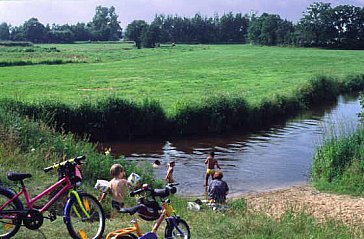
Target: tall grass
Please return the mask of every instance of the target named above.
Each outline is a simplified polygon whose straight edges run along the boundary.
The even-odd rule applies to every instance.
[[[175,112],[171,119],[178,134],[182,135],[212,133],[219,133],[241,128],[245,127],[248,123],[249,107],[245,100],[240,97],[234,97],[222,96],[220,97],[212,97],[208,99],[200,104],[191,105],[181,102],[175,106],[174,110]]]
[[[0,41],[0,46],[11,47],[15,46],[26,47],[33,46],[33,43],[32,42],[28,42],[14,41]]]
[[[29,46],[27,42],[22,43],[20,42],[13,42],[1,44],[0,41],[0,46],[7,46],[0,48],[0,67],[18,66],[33,65],[55,65],[71,63],[83,63],[87,62],[87,57],[82,55],[78,55],[66,53],[60,50],[53,46],[48,47],[34,46],[31,42]]]
[[[154,101],[146,100],[139,104],[126,100],[114,98],[108,98],[95,103],[97,104],[85,103],[73,107],[56,101],[50,101],[33,104],[27,104],[22,102],[9,99],[5,99],[0,102],[4,109],[24,115],[36,119],[40,119],[59,130],[60,131],[73,132],[81,136],[85,135],[90,136],[92,140],[119,139],[124,138],[128,139],[140,136],[149,136],[162,135],[166,130],[165,128],[168,124],[163,110],[158,103]]]
[[[83,167],[84,176],[88,179],[89,186],[96,182],[96,179],[109,179],[109,169],[113,163],[120,163],[125,166],[127,175],[133,172],[140,174],[145,181],[153,185],[160,185],[151,172],[150,168],[137,164],[131,161],[127,161],[122,158],[114,159],[111,155],[107,155],[96,152],[94,145],[85,141],[77,139],[71,134],[62,134],[55,131],[44,123],[40,121],[35,121],[22,117],[18,114],[4,109],[0,106],[0,154],[1,174],[3,178],[6,170],[29,171],[35,172],[41,181],[47,176],[43,173],[43,168],[52,164],[58,162],[81,155],[86,155],[88,161]],[[5,179],[0,181],[6,181]]]
[[[301,110],[309,108],[322,102],[334,101],[340,93],[361,90],[364,85],[364,75],[359,75],[342,81],[324,76],[313,79],[288,96],[282,95],[274,95],[270,98],[263,99],[260,103],[254,105],[247,103],[243,96],[237,95],[221,95],[207,98],[199,104],[181,100],[176,103],[170,112],[166,113],[159,102],[147,99],[139,103],[115,97],[105,98],[94,103],[86,102],[72,106],[56,101],[49,101],[30,104],[10,99],[3,99],[0,103],[5,108],[36,119],[41,119],[57,129],[75,133],[80,136],[89,136],[93,141],[102,140],[129,139],[141,137],[153,137],[177,135],[196,135],[229,132],[235,130],[245,131],[263,128],[294,115]]]
[[[334,137],[328,140],[319,148],[317,150],[315,154],[311,173],[314,184],[320,189],[355,195],[364,195],[364,129],[359,129],[357,132],[350,136],[340,136],[340,138]]]

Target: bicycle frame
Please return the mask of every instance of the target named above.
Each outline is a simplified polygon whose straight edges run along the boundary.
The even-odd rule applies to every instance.
[[[137,220],[132,220],[133,225],[132,227],[124,228],[111,232],[107,234],[106,239],[109,239],[115,236],[118,236],[127,235],[135,232],[138,236],[139,237],[141,237],[143,235],[142,231],[141,231],[138,223]]]
[[[49,193],[61,187],[62,187],[60,191],[50,199],[47,203],[43,205],[41,209],[38,210],[42,213],[43,213],[55,202],[63,195],[69,190],[73,188],[73,186],[68,176],[66,176],[48,188],[43,191],[39,194],[33,198],[30,198],[30,196],[23,181],[19,181],[21,182],[21,190],[12,198],[3,205],[0,208],[0,210],[2,210],[13,201],[17,198],[19,198],[23,193],[26,203],[26,208],[28,209],[32,209],[34,208],[34,204],[45,196]]]
[[[159,227],[164,219],[171,225],[179,231],[179,233],[183,233],[182,232],[177,225],[176,220],[178,218],[175,213],[176,212],[174,208],[170,202],[166,201],[164,201],[162,205],[163,210],[161,215],[158,219],[152,230],[152,233],[156,234],[157,231]],[[173,216],[170,214],[174,214]]]

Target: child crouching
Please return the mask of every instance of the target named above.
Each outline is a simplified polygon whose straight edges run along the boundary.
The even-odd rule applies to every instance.
[[[124,198],[127,188],[127,181],[125,178],[125,172],[123,167],[119,164],[114,164],[110,169],[110,174],[112,178],[109,183],[109,190],[112,196],[112,208],[119,210],[124,207]],[[100,202],[104,200],[107,194],[107,192],[103,192],[101,198],[100,197]]]

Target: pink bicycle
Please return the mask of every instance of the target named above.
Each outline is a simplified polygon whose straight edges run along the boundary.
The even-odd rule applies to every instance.
[[[102,207],[96,198],[89,194],[76,190],[81,183],[82,178],[80,168],[80,166],[87,157],[81,156],[51,166],[43,169],[47,172],[53,169],[57,169],[59,174],[59,181],[31,199],[23,181],[24,179],[32,177],[30,173],[20,173],[10,172],[7,176],[9,180],[19,182],[21,186],[21,190],[17,193],[8,188],[0,187],[0,239],[12,238],[23,224],[27,229],[35,230],[42,226],[44,218],[54,221],[57,216],[56,212],[51,206],[58,201],[63,196],[67,196],[67,201],[64,206],[63,211],[63,219],[72,238],[76,239],[97,238],[101,238],[105,228],[105,216]],[[34,204],[47,195],[51,195],[49,201],[40,206]],[[23,193],[26,205],[25,206],[19,198]],[[49,214],[47,217],[43,214],[49,210]]]

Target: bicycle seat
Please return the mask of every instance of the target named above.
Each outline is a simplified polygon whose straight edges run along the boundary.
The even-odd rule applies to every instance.
[[[7,174],[7,178],[12,181],[18,181],[28,178],[32,177],[33,176],[29,173],[20,173],[14,172],[10,172]]]

